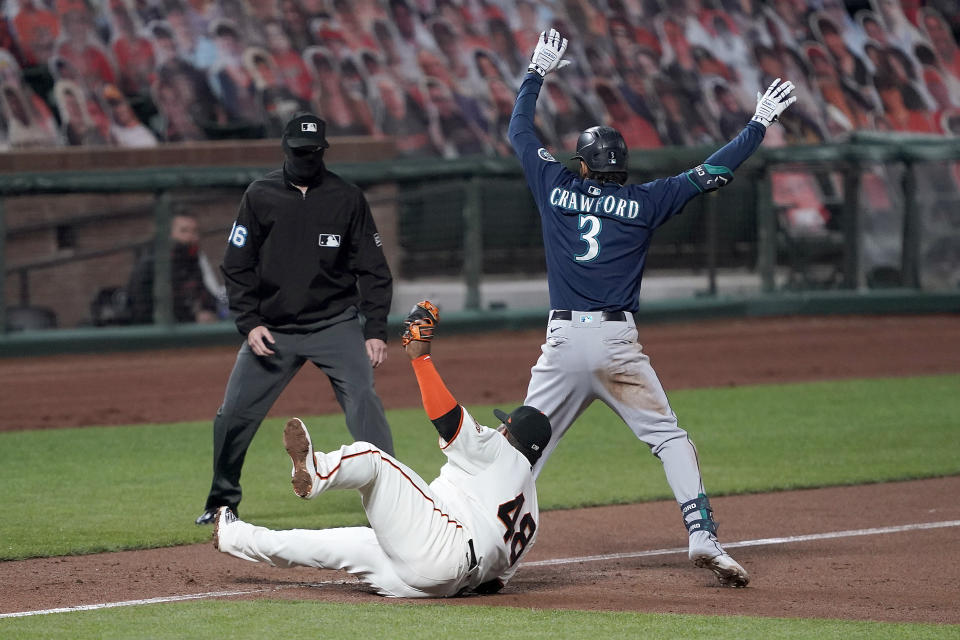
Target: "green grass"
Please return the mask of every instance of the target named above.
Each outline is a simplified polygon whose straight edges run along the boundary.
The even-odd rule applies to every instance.
[[[697,444],[707,491],[713,495],[907,479],[960,473],[960,427],[960,376],[927,377],[700,390],[671,393],[671,404]],[[201,509],[210,482],[211,426],[205,423],[13,432],[0,435],[0,560],[174,545],[208,540],[210,530],[191,524]],[[543,509],[641,501],[671,497],[661,466],[608,408],[596,403],[569,431],[539,479],[540,502]],[[352,492],[332,492],[313,502],[296,499],[289,486],[289,461],[280,442],[283,419],[266,420],[248,453],[243,476],[245,496],[240,508],[244,519],[275,528],[338,526],[365,523],[358,496]],[[419,409],[389,411],[399,457],[430,481],[445,459],[436,445],[436,433]],[[341,415],[307,419],[317,449],[335,449],[348,436]],[[490,408],[466,405],[481,422],[492,423]]]
[[[536,638],[581,640],[585,638],[647,638],[687,640],[701,636],[713,640],[843,638],[847,640],[890,640],[908,638],[915,640],[957,638],[960,633],[959,625],[901,624],[849,621],[707,616],[523,609],[485,606],[453,606],[446,604],[391,604],[341,605],[316,602],[270,601],[225,601],[154,605],[131,608],[57,614],[42,617],[0,620],[0,636],[11,639],[99,638],[103,640],[148,637],[154,640],[170,638],[222,638],[226,629],[230,639],[315,637],[327,639],[390,638],[435,640],[439,638],[502,639],[520,640]]]
[[[960,473],[960,426],[960,375],[671,392],[671,403],[698,446],[704,479],[712,495],[916,478]],[[278,600],[228,601],[181,602],[0,620],[1,638],[189,638],[200,637],[269,638],[308,634],[326,638],[382,637],[387,638],[652,638],[685,640],[700,636],[720,640],[748,638],[820,639],[960,638],[960,625],[896,624],[872,622],[516,609],[510,607],[383,603],[352,605]],[[210,530],[191,524],[201,508],[209,482],[212,441],[209,422],[162,425],[2,433],[0,441],[0,559],[170,545],[208,540]],[[597,403],[570,430],[540,478],[540,503],[545,508],[630,502],[671,497],[660,465],[607,408]],[[281,444],[282,419],[267,420],[249,451],[243,477],[246,494],[240,509],[246,519],[272,527],[319,527],[363,523],[359,498],[351,492],[332,492],[311,503],[297,499],[289,489],[289,463]],[[399,457],[430,480],[444,461],[430,424],[419,409],[389,412]],[[307,419],[317,448],[334,449],[348,436],[340,415]],[[490,408],[466,404],[481,422],[492,423]]]

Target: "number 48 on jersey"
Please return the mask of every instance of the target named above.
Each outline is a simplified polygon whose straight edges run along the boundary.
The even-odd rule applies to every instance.
[[[517,560],[532,537],[536,529],[536,522],[529,511],[521,519],[520,514],[525,501],[525,496],[521,493],[513,499],[500,505],[498,512],[498,518],[504,523],[506,530],[503,536],[504,542],[509,542],[511,550],[510,564],[513,565]]]

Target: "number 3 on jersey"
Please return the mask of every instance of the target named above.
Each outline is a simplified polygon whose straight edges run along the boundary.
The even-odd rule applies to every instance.
[[[509,542],[512,536],[510,565],[515,563],[532,537],[536,529],[536,523],[532,515],[528,512],[520,519],[520,513],[525,501],[525,496],[521,493],[513,499],[500,505],[497,515],[507,528],[503,536],[504,542]]]
[[[600,246],[596,238],[601,229],[602,225],[601,221],[597,216],[582,214],[579,217],[579,223],[578,228],[583,229],[586,225],[588,230],[581,234],[580,238],[587,243],[587,251],[581,255],[575,256],[575,261],[586,262],[592,261],[599,254]]]

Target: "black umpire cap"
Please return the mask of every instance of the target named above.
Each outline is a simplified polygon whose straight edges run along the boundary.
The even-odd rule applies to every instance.
[[[295,115],[286,125],[282,136],[290,148],[314,147],[328,148],[329,144],[325,137],[326,124],[324,120],[311,113],[302,112]]]
[[[498,409],[494,409],[493,413],[505,426],[517,444],[517,448],[533,463],[539,458],[551,438],[552,432],[548,418],[542,412],[531,406],[524,405],[517,408],[508,414]]]

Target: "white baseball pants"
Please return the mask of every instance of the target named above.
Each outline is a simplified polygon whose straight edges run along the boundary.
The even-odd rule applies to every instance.
[[[311,530],[299,529],[276,531],[239,521],[220,527],[219,549],[243,559],[268,563],[279,567],[304,566],[348,571],[383,595],[398,597],[440,597],[454,595],[467,585],[473,570],[467,531],[447,513],[442,501],[424,480],[408,467],[370,443],[356,442],[329,453],[315,452],[320,494],[329,489],[357,489],[361,493],[363,505],[371,526]]]

